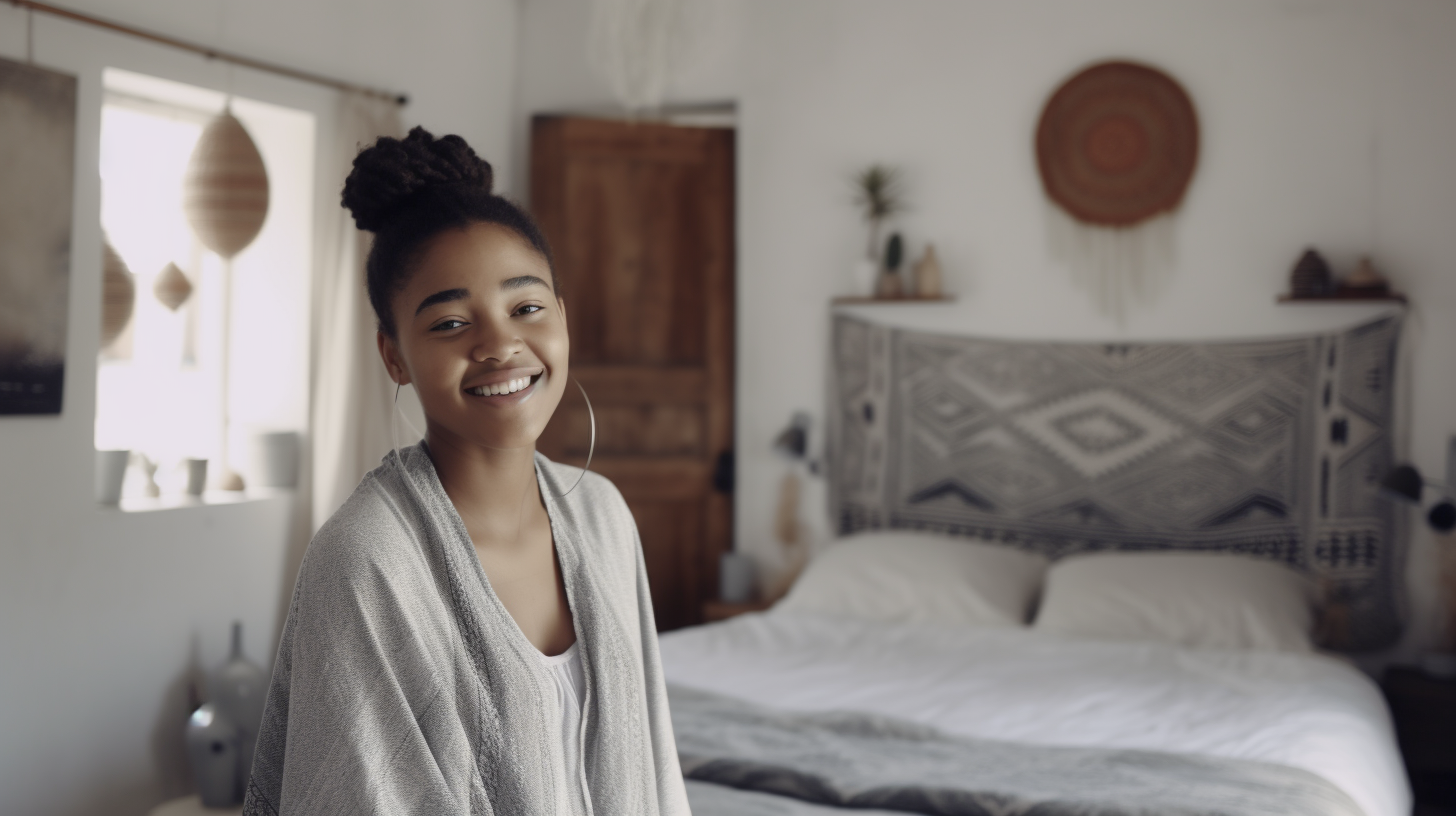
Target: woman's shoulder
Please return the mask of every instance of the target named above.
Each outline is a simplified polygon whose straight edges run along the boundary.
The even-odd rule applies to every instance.
[[[316,532],[308,547],[304,568],[323,569],[345,575],[365,571],[372,572],[382,563],[407,558],[414,551],[417,531],[409,519],[414,515],[400,496],[401,483],[395,466],[387,458],[379,467],[365,475],[344,503]]]

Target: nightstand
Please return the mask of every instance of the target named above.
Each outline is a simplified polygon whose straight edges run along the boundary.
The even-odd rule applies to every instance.
[[[732,603],[715,600],[703,602],[702,615],[704,622],[722,621],[740,614],[763,611],[769,608],[772,604],[768,602],[757,601],[744,603]]]
[[[1405,764],[1412,783],[1419,814],[1456,814],[1456,679],[1436,678],[1412,666],[1392,666],[1386,670],[1381,684],[1392,714]]]

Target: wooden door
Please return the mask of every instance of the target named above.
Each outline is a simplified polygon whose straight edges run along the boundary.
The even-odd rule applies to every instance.
[[[702,602],[715,596],[718,555],[731,546],[731,495],[713,484],[722,456],[732,449],[734,282],[734,131],[566,117],[537,117],[533,122],[531,208],[551,244],[571,333],[571,371],[587,391],[596,413],[597,439],[592,469],[610,478],[623,493],[640,531],[658,627],[665,630],[702,621]],[[586,408],[574,386],[537,446],[550,458],[579,465],[585,461],[589,432]]]

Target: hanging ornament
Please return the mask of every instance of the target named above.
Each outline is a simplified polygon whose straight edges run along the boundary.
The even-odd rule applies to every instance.
[[[589,61],[606,80],[621,106],[634,115],[659,109],[673,79],[685,71],[694,60],[700,59],[703,48],[703,31],[708,27],[707,8],[700,0],[592,0],[593,8],[589,41]]]
[[[1046,195],[1055,205],[1048,214],[1052,254],[1070,266],[1076,279],[1093,292],[1101,310],[1121,320],[1130,299],[1149,299],[1173,264],[1173,232],[1171,216],[1182,200],[1196,167],[1199,145],[1198,120],[1191,100],[1177,81],[1152,67],[1126,62],[1106,62],[1083,70],[1064,83],[1045,104],[1036,134],[1036,155]]]
[[[266,218],[269,204],[269,183],[262,157],[241,122],[227,109],[208,125],[199,139],[188,164],[184,181],[184,210],[188,221],[200,241],[210,250],[226,258],[231,258],[248,246],[258,235]]]
[[[174,312],[187,301],[193,290],[193,286],[185,274],[175,263],[169,263],[158,276],[153,289],[155,297],[170,310]]]
[[[135,287],[133,276],[121,257],[108,242],[103,242],[103,286],[101,332],[101,347],[106,348],[123,333],[131,319],[134,307]]]
[[[261,231],[269,206],[269,185],[265,166],[255,144],[240,121],[231,114],[230,105],[203,132],[189,161],[184,181],[184,210],[190,225],[201,242],[225,260],[222,283],[223,298],[221,395],[223,438],[219,484],[223,490],[243,490],[243,479],[229,467],[228,438],[230,429],[229,388],[231,328],[231,259],[249,245]]]

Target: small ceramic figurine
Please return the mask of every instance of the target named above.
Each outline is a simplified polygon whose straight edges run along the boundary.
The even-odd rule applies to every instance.
[[[142,452],[132,451],[132,464],[138,471],[144,480],[141,492],[146,498],[159,498],[161,491],[154,477],[159,466]]]
[[[1342,281],[1341,288],[1371,294],[1382,294],[1388,291],[1389,287],[1388,282],[1376,269],[1368,256],[1362,256],[1354,272],[1349,275]]]
[[[914,266],[914,295],[919,298],[926,299],[939,299],[942,295],[942,271],[934,245],[929,243],[924,253]]]

